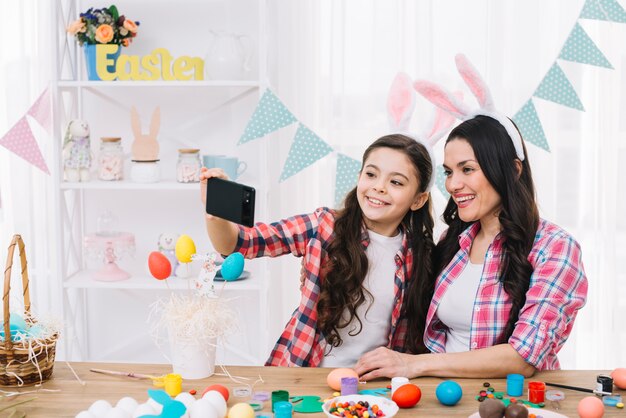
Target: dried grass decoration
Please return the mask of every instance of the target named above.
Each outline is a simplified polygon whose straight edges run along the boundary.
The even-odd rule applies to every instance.
[[[20,235],[14,235],[9,247],[4,279],[3,310],[3,321],[0,343],[0,386],[20,386],[32,384],[40,384],[51,377],[54,365],[56,345],[61,327],[60,321],[40,319],[36,319],[30,312],[30,306],[29,282],[24,242]],[[16,245],[18,246],[20,255],[24,308],[24,314],[10,313],[10,286],[13,257]]]
[[[218,339],[222,339],[239,328],[236,314],[232,307],[232,299],[226,299],[211,292],[207,293],[198,288],[182,294],[173,292],[168,299],[160,299],[152,305],[149,317],[150,331],[157,345],[162,349],[162,343],[167,337],[171,348],[171,360],[175,374],[179,374],[185,379],[200,379],[208,377],[214,373],[215,363],[215,353]]]

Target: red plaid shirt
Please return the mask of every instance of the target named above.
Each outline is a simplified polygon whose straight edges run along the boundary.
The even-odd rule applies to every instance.
[[[320,294],[320,286],[325,276],[325,268],[328,262],[327,248],[334,237],[335,212],[327,208],[319,208],[313,214],[299,215],[270,224],[258,223],[252,228],[240,226],[236,250],[249,259],[265,256],[274,257],[289,253],[299,257],[304,257],[305,279],[301,292],[301,300],[272,351],[265,365],[274,366],[305,366],[318,367],[324,355],[327,343],[324,337],[317,329],[317,304]],[[391,329],[387,347],[398,350],[403,349],[406,327],[406,320],[400,320],[401,307],[413,259],[412,250],[408,249],[408,239],[405,233],[400,251],[394,256],[397,268],[394,279],[395,287],[394,307],[391,319]],[[370,243],[367,230],[363,227],[362,240],[364,251]]]
[[[527,362],[540,370],[560,369],[557,354],[570,334],[578,310],[585,304],[588,285],[582,263],[580,246],[572,237],[559,227],[545,220],[540,220],[534,243],[528,258],[534,269],[526,296],[526,302],[520,311],[514,331],[508,342]],[[470,333],[470,350],[494,346],[503,333],[510,314],[511,301],[499,278],[502,250],[502,239],[499,234],[488,248],[485,258],[483,272],[475,300]],[[434,295],[427,315],[424,342],[432,352],[445,352],[446,338],[446,328],[437,316],[437,308],[448,287],[460,274],[469,260],[469,252],[473,240],[480,229],[480,223],[476,222],[459,236],[460,249],[437,279]]]

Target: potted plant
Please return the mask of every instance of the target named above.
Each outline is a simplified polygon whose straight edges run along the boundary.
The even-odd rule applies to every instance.
[[[89,80],[101,80],[97,73],[96,60],[96,52],[99,45],[118,45],[116,52],[108,56],[113,59],[113,63],[107,66],[107,71],[111,73],[115,73],[115,63],[121,51],[121,47],[128,47],[136,36],[140,22],[129,19],[119,13],[115,5],[98,9],[91,7],[85,12],[80,14],[80,18],[68,25],[67,32],[75,36],[80,46],[84,47],[88,76]]]

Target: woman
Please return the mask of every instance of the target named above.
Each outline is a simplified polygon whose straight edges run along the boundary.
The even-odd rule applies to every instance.
[[[363,355],[355,370],[366,380],[383,376],[502,377],[509,373],[520,373],[529,377],[537,370],[559,369],[557,354],[570,333],[578,310],[586,303],[587,284],[578,243],[563,229],[539,217],[535,196],[535,190],[525,148],[518,138],[518,152],[511,134],[499,120],[490,116],[478,115],[462,123],[451,132],[446,142],[444,164],[447,190],[451,196],[442,218],[450,226],[434,250],[436,280],[414,284],[423,286],[419,299],[408,314],[409,326],[424,332],[424,343],[431,353],[414,355],[395,352],[382,347]],[[417,342],[407,341],[416,348]]]

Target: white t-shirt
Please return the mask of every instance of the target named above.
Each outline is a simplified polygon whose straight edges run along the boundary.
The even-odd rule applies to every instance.
[[[397,268],[395,260],[395,256],[401,248],[403,237],[402,232],[393,237],[384,236],[368,230],[370,242],[366,250],[369,266],[369,271],[363,283],[364,287],[370,292],[374,299],[373,305],[370,295],[365,294],[367,300],[356,309],[362,324],[361,332],[356,335],[349,335],[350,331],[359,330],[359,324],[355,317],[347,327],[337,330],[343,342],[341,346],[332,348],[331,352],[323,358],[320,367],[352,367],[364,353],[382,346],[387,346],[391,327],[391,320],[395,297],[394,280]],[[347,310],[343,314],[347,316]]]
[[[442,322],[448,329],[446,337],[446,353],[470,351],[470,336],[472,317],[474,308],[474,304],[483,269],[483,264],[473,264],[469,261],[463,271],[454,282],[450,284],[440,301],[437,311],[437,315]]]

